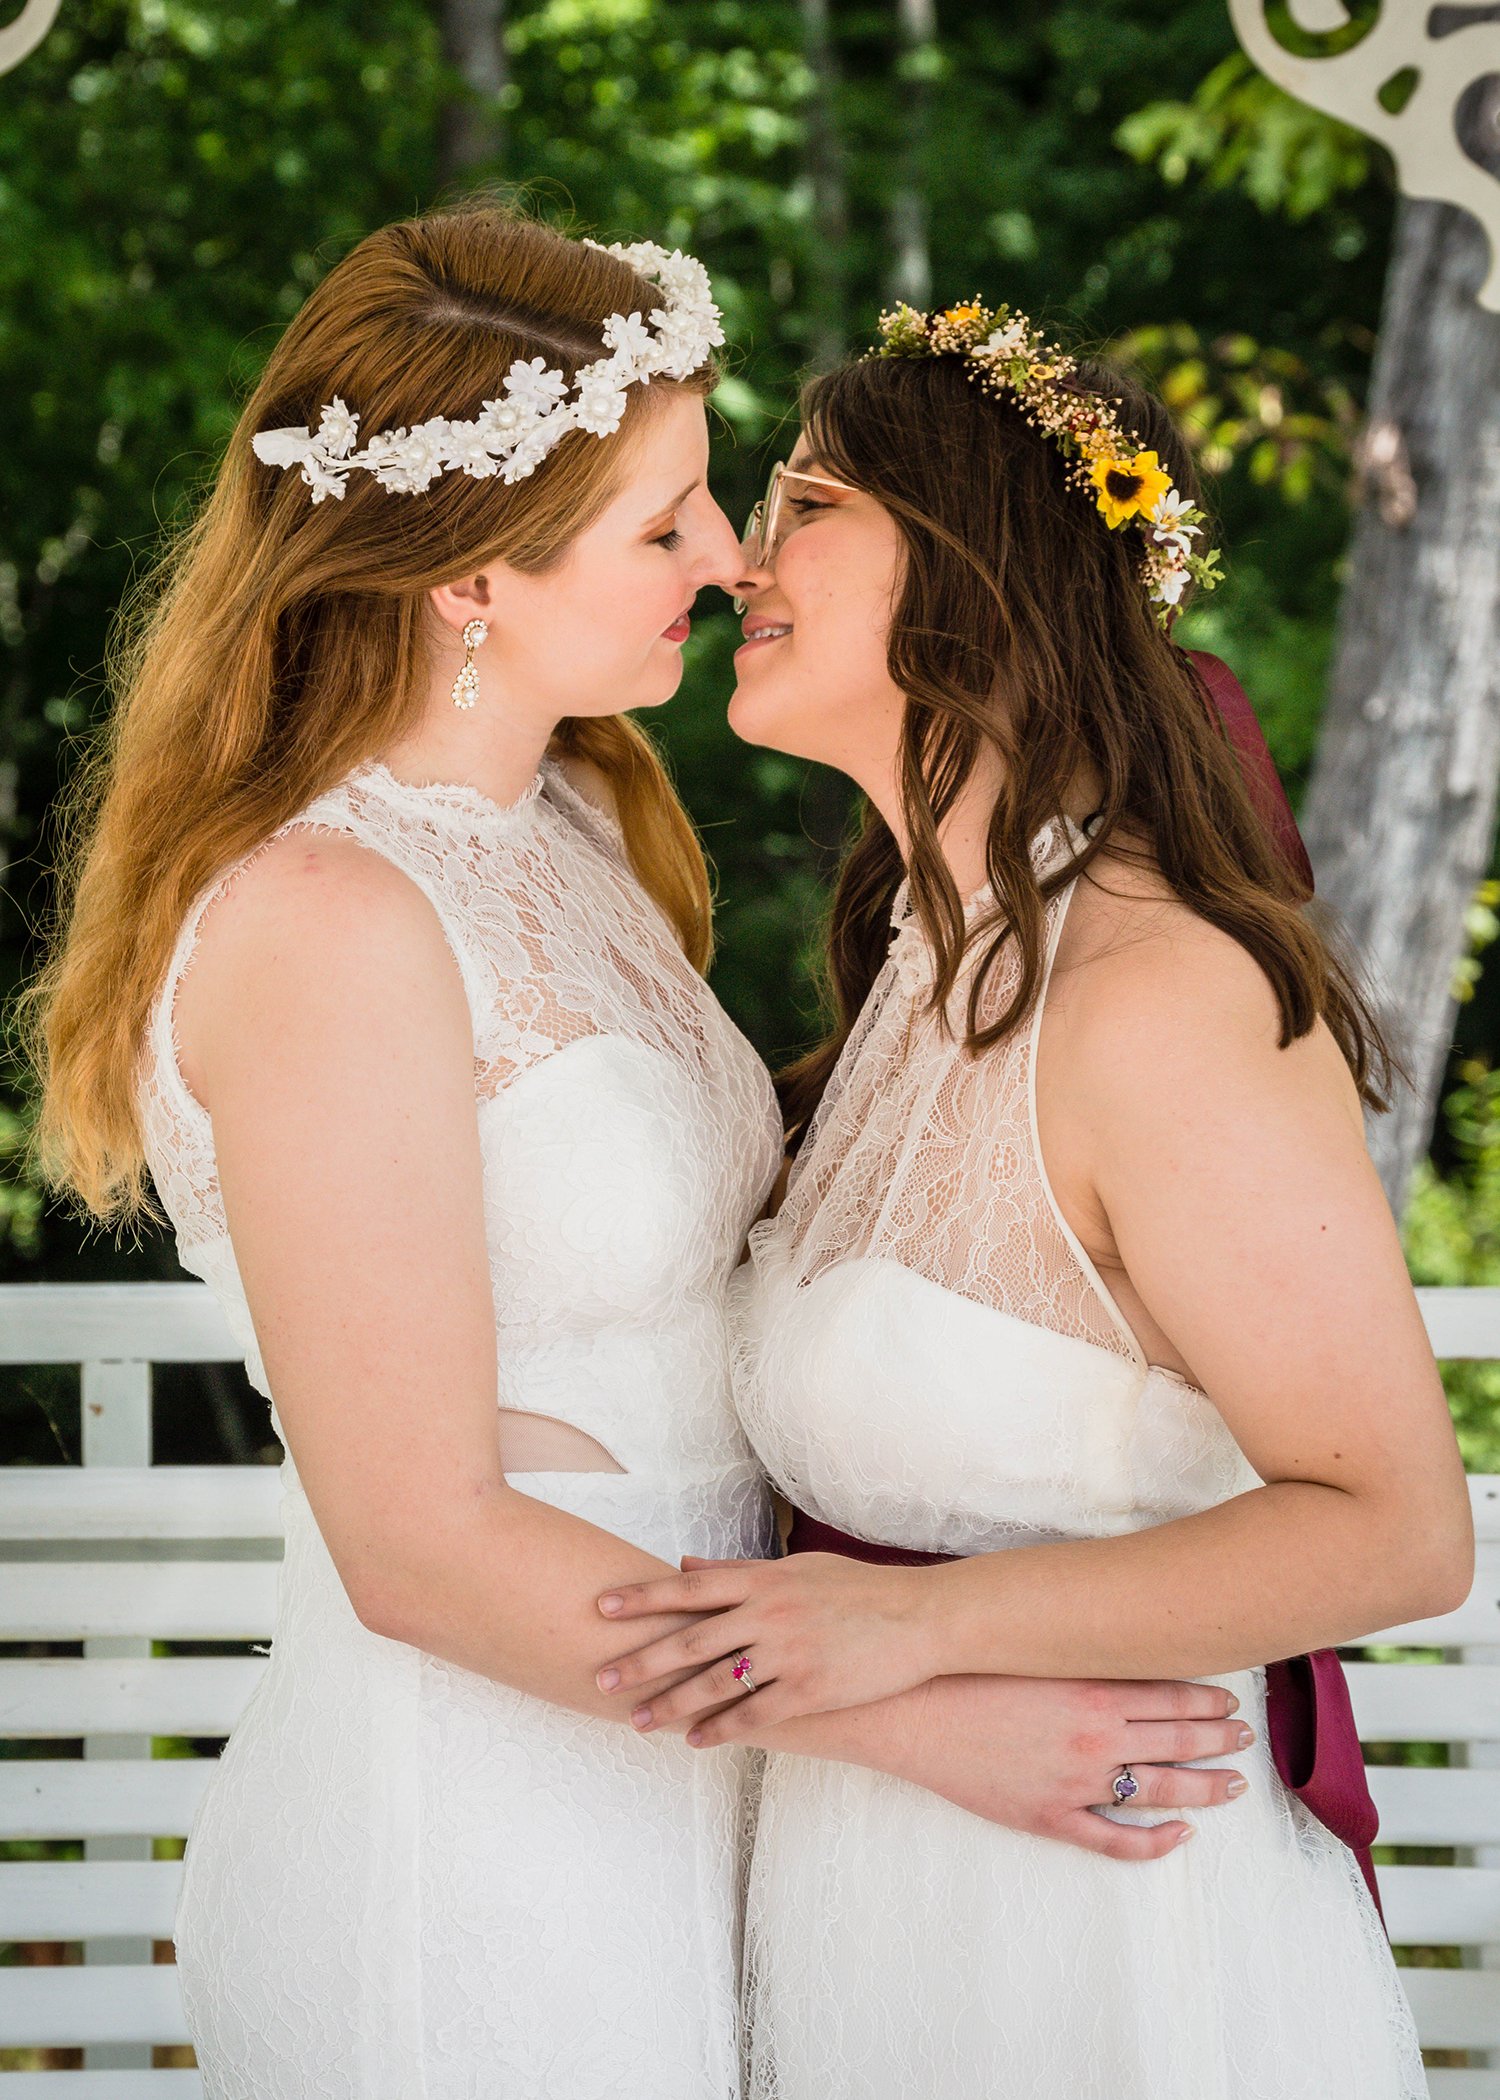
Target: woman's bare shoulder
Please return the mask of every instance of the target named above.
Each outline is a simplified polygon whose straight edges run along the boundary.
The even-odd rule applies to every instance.
[[[1362,1128],[1357,1090],[1333,1033],[1321,1018],[1304,1034],[1285,1044],[1282,1010],[1270,976],[1252,951],[1234,934],[1203,916],[1175,894],[1154,863],[1110,854],[1078,881],[1059,948],[1055,984],[1072,1054],[1098,1084],[1108,1075],[1133,1087],[1184,1085],[1216,1074],[1248,1086],[1259,1069],[1326,1090]]]
[[[177,1006],[187,1076],[195,1064],[206,1070],[229,1043],[261,1037],[268,1027],[320,1029],[344,1045],[372,1013],[388,1018],[395,1004],[426,1013],[436,1029],[449,1005],[457,1016],[464,1000],[454,958],[430,900],[413,880],[380,852],[346,836],[308,826],[280,832],[250,853],[206,907],[199,926],[191,967],[182,979]]]

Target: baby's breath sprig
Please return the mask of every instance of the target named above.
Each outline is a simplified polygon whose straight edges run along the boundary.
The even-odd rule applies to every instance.
[[[903,303],[879,316],[880,344],[865,354],[892,357],[959,355],[969,378],[991,393],[1012,395],[1027,422],[1051,438],[1069,461],[1068,479],[1091,496],[1111,531],[1131,526],[1146,542],[1139,571],[1160,626],[1167,628],[1190,581],[1209,592],[1223,579],[1218,548],[1195,552],[1191,542],[1204,532],[1204,513],[1178,493],[1156,454],[1119,423],[1113,402],[1070,383],[1078,362],[1058,345],[1048,343],[1026,314],[1003,304],[993,309],[979,298],[929,315]]]

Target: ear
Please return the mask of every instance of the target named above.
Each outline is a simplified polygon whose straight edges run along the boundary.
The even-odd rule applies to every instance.
[[[460,632],[467,621],[475,617],[491,615],[494,605],[490,576],[485,572],[431,588],[428,595],[439,618],[456,632]]]

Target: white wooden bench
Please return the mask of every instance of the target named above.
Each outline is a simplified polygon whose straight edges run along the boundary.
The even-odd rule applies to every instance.
[[[0,2049],[83,2047],[84,2071],[0,2072],[0,2100],[198,2100],[198,2072],[150,2068],[152,2045],[187,2042],[174,1965],[153,1960],[153,1941],[170,1940],[181,1864],[151,1859],[153,1837],[183,1837],[214,1768],[213,1758],[152,1758],[152,1736],[226,1737],[266,1664],[261,1655],[153,1657],[154,1641],[267,1642],[272,1629],[279,1548],[277,1469],[269,1466],[152,1466],[150,1397],[152,1364],[232,1361],[238,1353],[204,1285],[0,1286],[0,1363],[82,1365],[83,1465],[0,1468],[0,1642],[84,1642],[82,1657],[0,1659],[0,1742],[79,1741],[83,1758],[0,1757],[0,1839],[82,1841],[82,1861],[0,1861],[0,1940],[82,1943],[81,1964],[0,1967]],[[1431,2072],[1434,2100],[1500,2100],[1500,1477],[1471,1481],[1480,1546],[1475,1590],[1458,1613],[1381,1635],[1383,1644],[1442,1648],[1444,1662],[1360,1662],[1349,1669],[1356,1713],[1366,1741],[1439,1741],[1451,1746],[1448,1768],[1373,1768],[1384,1843],[1457,1848],[1456,1865],[1382,1867],[1380,1877],[1392,1938],[1399,1946],[1462,1948],[1465,1967],[1402,1970],[1426,2047],[1470,2051],[1472,2068]],[[1443,1358],[1500,1358],[1500,1289],[1420,1292],[1436,1354]]]

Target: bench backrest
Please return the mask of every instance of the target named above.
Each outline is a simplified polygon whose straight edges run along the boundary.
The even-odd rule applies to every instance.
[[[80,1943],[82,1963],[0,1967],[0,2048],[84,2047],[87,2070],[6,2074],[2,2100],[42,2093],[59,2100],[184,2100],[201,2092],[197,2072],[151,2068],[151,2046],[188,2040],[169,1950],[181,1862],[153,1859],[153,1839],[185,1837],[215,1759],[152,1754],[157,1737],[226,1737],[265,1667],[264,1654],[154,1655],[153,1642],[267,1643],[272,1629],[280,1545],[277,1470],[271,1466],[152,1466],[151,1365],[234,1360],[237,1353],[210,1292],[202,1284],[0,1286],[0,1363],[81,1365],[82,1466],[0,1468],[0,1642],[83,1643],[82,1656],[0,1659],[0,1842],[81,1841],[83,1860],[0,1858],[0,1932],[7,1941]],[[1349,1665],[1355,1712],[1365,1741],[1442,1744],[1446,1765],[1371,1767],[1384,1844],[1453,1850],[1454,1864],[1388,1864],[1379,1873],[1392,1940],[1422,1963],[1402,1970],[1427,2047],[1478,2053],[1470,2068],[1431,2072],[1438,2100],[1500,2100],[1500,1477],[1471,1479],[1479,1547],[1475,1589],[1457,1613],[1380,1635],[1383,1647],[1441,1651],[1441,1659],[1383,1658]],[[1419,1292],[1438,1358],[1500,1358],[1500,1289]],[[80,1745],[82,1756],[26,1755],[37,1742]]]

